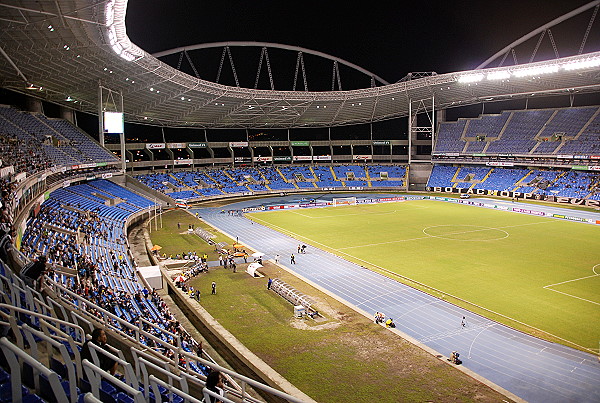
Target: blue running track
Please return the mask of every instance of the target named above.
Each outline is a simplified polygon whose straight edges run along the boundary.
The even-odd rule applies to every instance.
[[[251,221],[241,216],[231,216],[215,208],[192,209],[209,223],[253,249],[265,253],[267,259],[273,259],[278,253],[281,257],[279,262],[293,272],[370,317],[377,311],[385,312],[386,316],[394,318],[397,328],[417,341],[445,356],[449,356],[452,350],[458,351],[465,367],[527,401],[545,403],[558,402],[600,402],[600,362],[598,356],[535,338],[419,291],[322,250],[309,246],[306,254],[296,254],[297,245],[302,242]],[[300,201],[297,195],[239,202],[228,205],[225,209],[239,209],[258,206],[266,202],[274,204],[286,204]],[[296,256],[296,264],[290,264],[289,256],[293,252]],[[468,321],[464,328],[460,322],[464,315]],[[360,196],[354,194],[335,197]],[[331,195],[323,197],[332,200]],[[377,197],[371,194],[366,197]]]

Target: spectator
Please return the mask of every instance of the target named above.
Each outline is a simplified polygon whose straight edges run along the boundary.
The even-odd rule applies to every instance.
[[[24,267],[21,272],[21,278],[30,286],[35,286],[34,288],[40,290],[40,280],[43,275],[46,271],[46,256],[40,256],[37,260],[32,262]]]
[[[223,380],[224,380],[222,375],[219,371],[213,370],[208,374],[205,387],[212,392],[221,395],[219,396],[224,396],[224,389]],[[205,394],[204,401],[208,403],[208,402],[213,403],[217,402],[217,398],[213,396],[209,396],[208,394]]]
[[[91,340],[86,341],[83,346],[81,352],[81,358],[82,360],[86,359],[93,363],[93,361],[89,345],[90,342],[99,347],[108,351],[107,346],[107,336],[105,330],[101,328],[95,328],[92,333]],[[99,364],[100,368],[108,372],[113,375],[116,373],[118,363],[114,360],[101,353],[98,353]]]

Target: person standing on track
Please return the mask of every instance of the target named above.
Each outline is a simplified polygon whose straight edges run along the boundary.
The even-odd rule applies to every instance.
[[[290,263],[292,264],[296,264],[295,259],[295,257],[293,253],[292,253],[290,257]]]

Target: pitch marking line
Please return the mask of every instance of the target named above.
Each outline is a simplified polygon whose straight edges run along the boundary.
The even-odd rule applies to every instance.
[[[345,250],[357,248],[368,247],[376,246],[395,243],[405,242],[430,238],[432,237],[426,236],[422,237],[420,237],[405,239],[400,240],[388,241],[384,242],[367,244],[352,246],[347,247],[337,248],[337,250]]]
[[[600,264],[596,264],[592,269],[594,275],[586,276],[570,280],[565,281],[544,286],[542,287],[545,289],[565,295],[574,298],[587,302],[598,305],[600,305],[600,303],[583,298],[577,296],[572,294],[567,293],[553,289],[551,287],[567,283],[591,278],[600,276],[600,274],[596,272],[596,268],[600,266]]]
[[[300,212],[295,210],[287,210],[295,214],[312,219],[330,218],[334,218],[350,216],[354,216],[358,215],[363,216],[367,214],[370,215],[378,215],[395,214],[399,212],[399,211],[404,212],[408,210],[413,210],[428,209],[431,207],[425,206],[416,206],[412,205],[409,207],[404,208],[401,210],[394,210],[390,212],[381,212],[365,213],[364,211],[360,213],[344,214],[335,215],[319,216],[311,216]],[[361,207],[371,206],[371,204],[364,205],[357,205],[352,207]],[[403,203],[402,201],[397,203]]]
[[[382,215],[393,214],[397,213],[397,210],[395,210],[390,212],[370,213],[364,214],[366,213],[348,214],[333,215],[323,216],[312,216],[295,211],[291,211],[292,213],[306,217],[312,219],[331,218],[335,218],[351,216],[356,216],[361,215],[359,216],[372,215]]]
[[[465,225],[440,225],[427,227],[421,231],[430,237],[450,240],[467,241],[491,241],[503,239],[508,238],[509,236],[508,232],[498,228],[481,226],[463,224]],[[490,230],[495,230],[503,232],[505,234],[502,238],[486,239],[460,239],[448,238],[448,236],[466,234],[477,232],[489,231]],[[460,227],[458,226],[469,227],[478,227],[480,228],[466,231],[450,232],[446,234],[440,235],[433,235],[428,233],[427,230],[434,228],[447,227]]]
[[[449,239],[438,236],[430,235],[425,232],[428,228],[434,228],[432,227],[428,227],[422,230],[426,236],[413,238],[390,241],[360,245],[338,248],[336,250],[345,250],[357,248],[368,247],[411,241],[433,238]],[[508,233],[502,229],[507,228],[512,228],[524,226],[529,225],[533,225],[549,223],[551,221],[541,221],[543,222],[538,222],[523,224],[519,224],[510,226],[498,227],[483,227],[482,229],[466,231],[462,231],[449,233],[446,235],[456,235],[487,230],[497,230],[505,232],[507,234],[504,238],[500,238],[489,240],[493,241],[506,238],[508,238]],[[473,241],[471,240],[465,240],[451,239],[449,240],[464,241]]]
[[[396,273],[344,252],[339,249],[333,248],[321,243],[302,236],[279,226],[272,224],[267,221],[254,217],[256,222],[263,221],[267,228],[275,229],[281,233],[296,239],[307,239],[313,246],[320,245],[325,248],[324,251],[331,250],[346,256],[352,259],[357,260],[394,275],[402,277],[410,281],[414,281],[409,278],[401,276]],[[470,305],[479,308],[508,319],[511,321],[524,325],[553,337],[564,341],[586,351],[594,352],[599,349],[591,348],[582,346],[553,334],[542,330],[513,318],[462,299],[451,294],[446,293],[431,287],[427,287],[430,289],[440,293],[466,302]],[[546,221],[503,227],[504,228],[517,227],[526,225],[530,225],[548,223],[553,222],[550,220]],[[593,266],[594,268],[600,265]]]

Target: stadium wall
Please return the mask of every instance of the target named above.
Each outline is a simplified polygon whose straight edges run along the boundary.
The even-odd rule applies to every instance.
[[[425,190],[429,178],[431,174],[433,167],[429,160],[427,163],[420,162],[416,163],[411,163],[408,168],[407,177],[407,186],[408,190],[415,191],[421,191]]]

